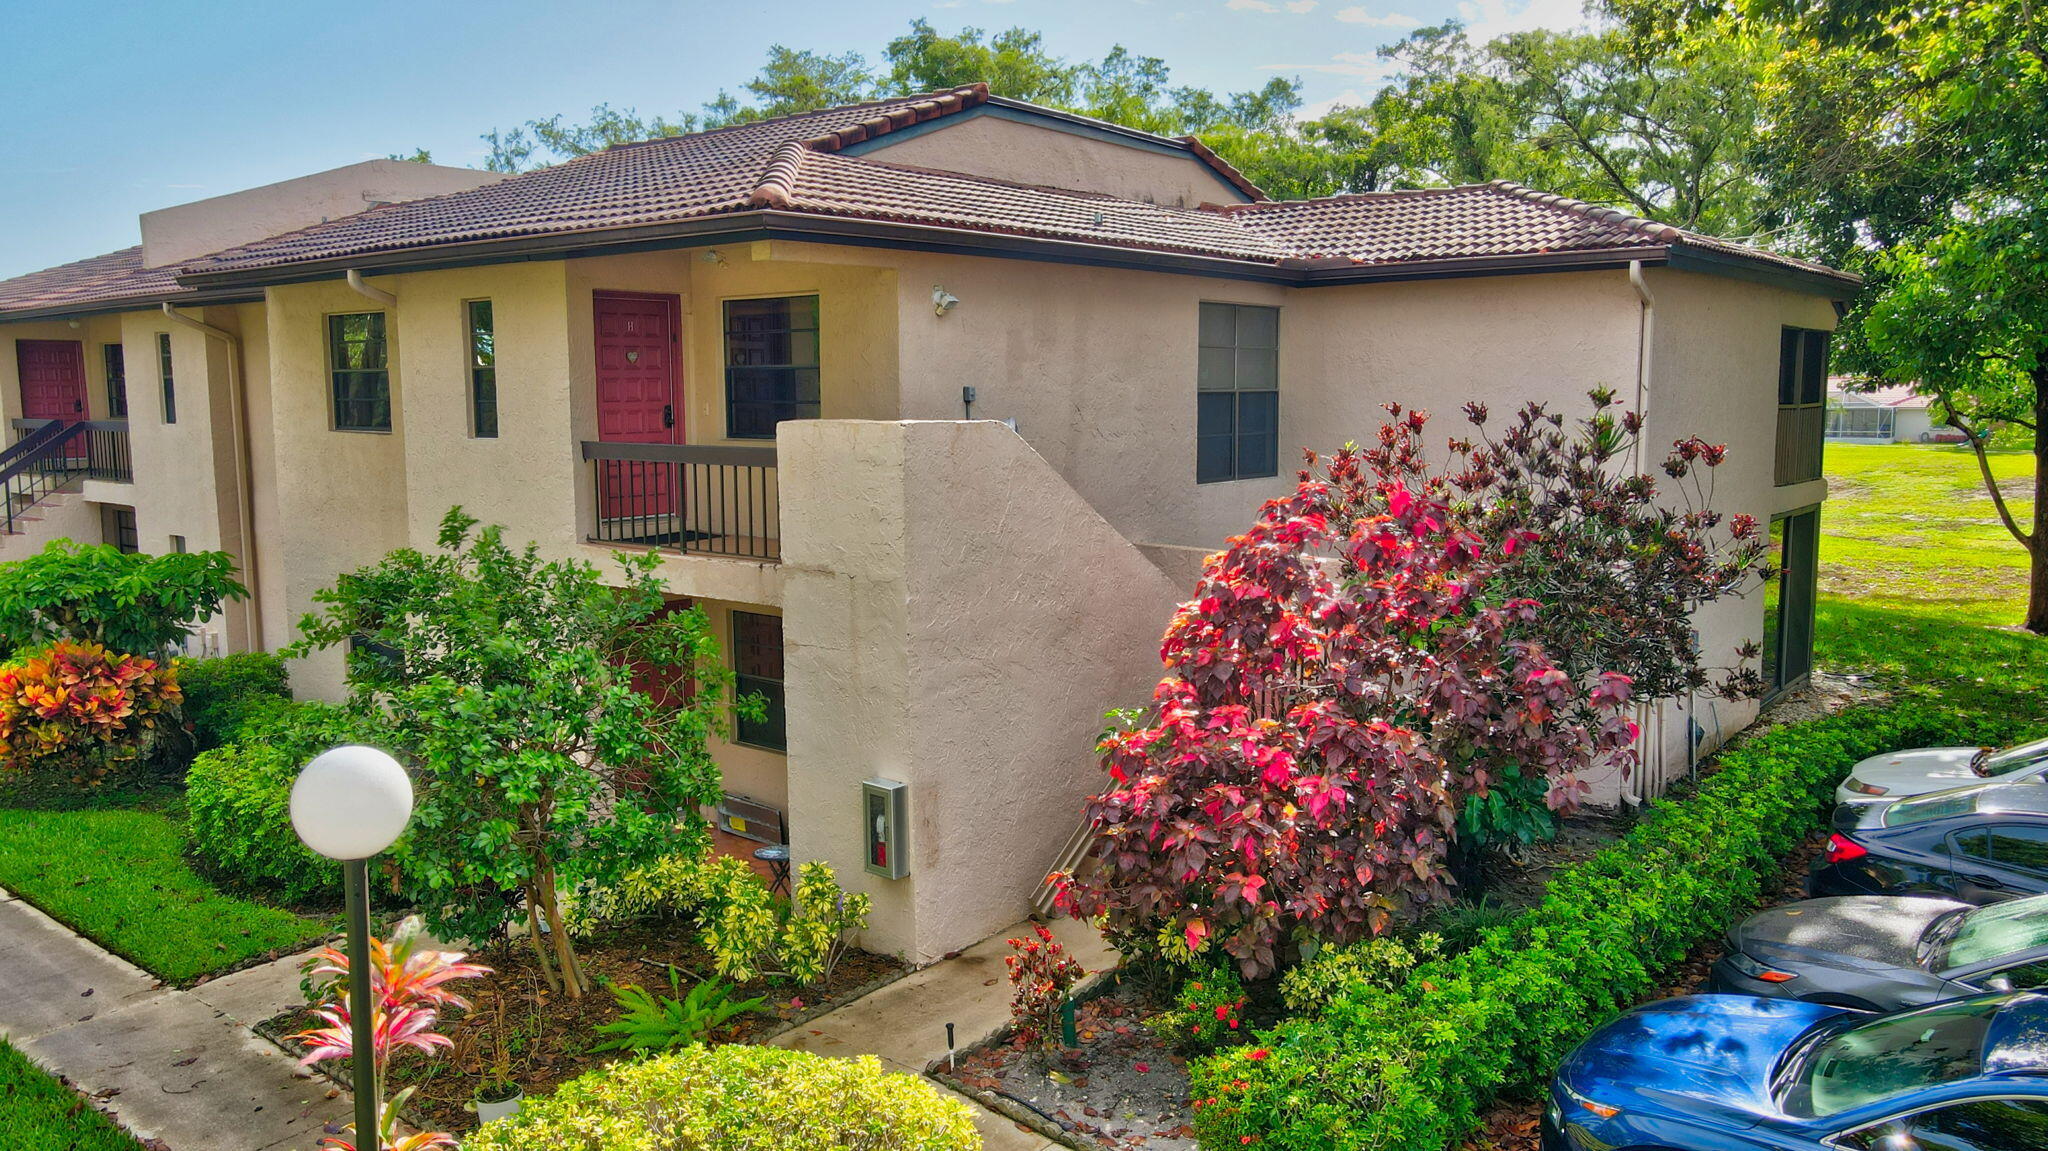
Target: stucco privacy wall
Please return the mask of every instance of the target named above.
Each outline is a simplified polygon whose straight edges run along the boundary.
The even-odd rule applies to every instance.
[[[962,172],[1020,183],[1096,192],[1175,207],[1194,208],[1203,203],[1230,204],[1249,202],[1248,196],[1190,153],[1136,144],[1090,134],[1089,129],[1064,130],[1025,120],[1027,114],[986,107],[931,122],[929,127],[893,132],[848,150],[885,162]]]
[[[824,858],[877,899],[868,944],[925,963],[1020,919],[1060,845],[1079,826],[1079,802],[1101,782],[1092,748],[1107,706],[1142,703],[1158,681],[1157,635],[1179,595],[1152,563],[1089,507],[1027,443],[993,422],[812,422],[782,425],[791,844],[798,859]],[[862,872],[858,784],[875,776],[910,784],[910,877],[893,883]]]

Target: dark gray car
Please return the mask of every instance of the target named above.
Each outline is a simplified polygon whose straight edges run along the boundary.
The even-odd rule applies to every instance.
[[[2048,985],[2048,894],[1979,907],[1953,900],[1905,896],[1850,896],[1807,900],[1753,915],[1730,931],[1728,953],[1713,967],[1713,990],[1885,1011],[1991,991],[2027,990]]]

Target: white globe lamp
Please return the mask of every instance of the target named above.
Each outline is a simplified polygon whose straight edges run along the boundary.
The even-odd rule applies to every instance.
[[[390,847],[404,831],[412,813],[413,795],[410,777],[392,755],[363,745],[346,745],[326,751],[307,764],[294,783],[290,798],[290,816],[294,829],[307,846],[320,855],[341,861],[366,860]]]

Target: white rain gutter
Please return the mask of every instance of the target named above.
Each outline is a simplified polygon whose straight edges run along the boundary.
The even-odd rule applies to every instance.
[[[242,343],[236,334],[179,313],[170,301],[161,303],[162,314],[170,321],[227,343],[229,355],[228,363],[231,427],[236,467],[237,511],[241,540],[242,573],[250,594],[248,617],[251,650],[264,650],[257,548],[253,526],[253,499],[250,480],[251,450],[246,412],[246,395],[241,371]]]
[[[366,283],[359,269],[351,268],[346,271],[346,280],[349,287],[361,295],[387,307],[396,307],[397,297],[389,291],[371,286]]]

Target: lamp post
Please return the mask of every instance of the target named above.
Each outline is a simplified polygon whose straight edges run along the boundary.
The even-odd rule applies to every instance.
[[[315,853],[344,862],[352,1069],[357,1151],[381,1151],[379,1116],[381,1098],[376,1069],[373,1030],[376,1007],[371,997],[368,859],[388,848],[402,834],[412,814],[413,796],[409,777],[398,762],[382,750],[360,745],[344,745],[320,754],[304,767],[295,782],[290,797],[290,819],[297,834]]]

